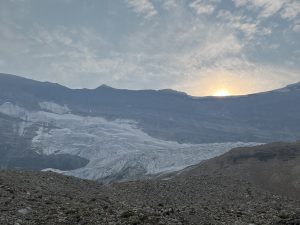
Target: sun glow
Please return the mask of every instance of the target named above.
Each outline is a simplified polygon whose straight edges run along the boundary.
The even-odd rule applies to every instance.
[[[219,89],[221,90],[217,90],[214,94],[214,96],[221,97],[230,96],[231,95],[229,91],[225,89]]]

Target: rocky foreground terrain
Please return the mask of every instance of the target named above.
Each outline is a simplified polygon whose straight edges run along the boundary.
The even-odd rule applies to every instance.
[[[299,169],[300,149],[300,143],[286,144],[279,143],[255,147],[235,149],[221,156],[185,170],[178,174],[172,175],[158,179],[113,184],[109,186],[104,186],[97,183],[48,172],[0,171],[0,223],[5,225],[40,224],[139,224],[192,224],[259,225],[263,224],[282,225],[293,225],[300,224],[300,202],[299,189],[300,173]]]

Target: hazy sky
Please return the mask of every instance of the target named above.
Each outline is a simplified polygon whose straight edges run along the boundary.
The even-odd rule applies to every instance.
[[[210,95],[220,89],[227,89],[233,94],[243,94],[273,89],[292,83],[300,81],[300,0],[0,0],[0,72],[16,74],[35,79],[56,82],[75,88],[87,87],[94,88],[104,83],[117,88],[142,89],[156,89],[171,88],[187,92],[193,95]]]

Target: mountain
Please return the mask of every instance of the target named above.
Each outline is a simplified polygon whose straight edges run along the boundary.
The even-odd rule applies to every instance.
[[[116,197],[119,201],[129,203],[130,206],[141,207],[146,203],[149,208],[160,206],[171,208],[187,220],[187,224],[281,224],[292,225],[299,224],[300,220],[300,172],[299,168],[300,152],[300,142],[295,143],[275,143],[251,147],[236,148],[218,157],[206,161],[186,169],[172,176],[164,177],[159,179],[120,183],[113,184],[110,188],[111,194]]]
[[[247,180],[259,187],[270,192],[300,200],[300,142],[294,143],[274,143],[252,147],[237,148],[232,150],[225,154],[210,160],[196,167],[185,171],[189,174],[193,173],[198,174],[220,174],[228,176],[237,177]]]
[[[300,130],[298,125],[300,120],[297,113],[300,107],[299,100],[300,93],[299,88],[300,84],[291,85],[283,89],[270,92],[237,97],[217,98],[194,98],[183,93],[167,90],[156,91],[150,90],[133,91],[112,88],[104,85],[92,90],[87,89],[73,90],[59,85],[46,82],[39,82],[15,76],[0,74],[0,103],[10,102],[30,110],[40,110],[40,102],[53,102],[59,105],[67,105],[73,113],[78,115],[101,116],[108,119],[122,118],[136,121],[141,129],[152,136],[160,139],[177,141],[183,143],[209,143],[234,141],[253,142],[292,141],[299,137]],[[289,93],[282,90],[290,90]]]
[[[42,170],[48,169],[70,175],[107,182],[140,178],[146,178],[180,170],[188,166],[194,165],[202,161],[222,154],[235,147],[252,146],[261,143],[277,141],[293,141],[300,138],[300,119],[299,115],[300,105],[300,92],[297,84],[279,90],[251,95],[221,98],[211,97],[196,98],[183,93],[170,90],[143,90],[137,91],[116,89],[103,85],[95,89],[70,89],[60,85],[47,82],[40,82],[6,74],[0,74],[0,152],[2,156],[0,160],[0,168],[12,168]]]
[[[7,224],[128,224],[148,224],[185,225],[212,224],[216,225],[229,224],[249,225],[254,224],[283,225],[295,225],[300,223],[300,204],[299,188],[294,181],[299,180],[300,142],[296,143],[278,143],[235,149],[223,155],[179,172],[174,176],[164,177],[146,180],[117,183],[102,186],[98,183],[48,172],[0,171],[0,224]],[[280,173],[275,180],[269,175]],[[273,189],[274,184],[280,184],[277,189]],[[285,178],[281,181],[278,177]]]
[[[289,85],[284,88],[278,89],[277,92],[287,92],[300,91],[300,82],[297,83]]]

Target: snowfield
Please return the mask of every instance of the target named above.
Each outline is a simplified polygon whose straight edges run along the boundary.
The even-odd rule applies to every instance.
[[[0,105],[0,112],[9,116],[20,119],[19,127],[15,128],[16,134],[22,135],[27,126],[31,124],[39,124],[39,128],[36,132],[36,136],[32,140],[32,146],[40,154],[50,155],[53,154],[65,154],[76,155],[88,159],[89,163],[86,166],[79,169],[68,171],[63,171],[53,170],[61,173],[87,179],[107,181],[126,179],[134,179],[147,176],[181,170],[186,167],[196,164],[202,161],[222,154],[235,147],[252,146],[259,143],[244,143],[240,142],[234,143],[192,144],[180,144],[176,142],[157,139],[150,136],[138,129],[134,121],[120,120],[108,121],[100,117],[85,117],[72,114],[70,109],[66,106],[61,106],[51,103],[40,103],[41,111],[30,111],[8,102]]]
[[[52,102],[43,102],[39,103],[40,108],[44,110],[52,112],[58,114],[65,114],[70,112],[70,110],[66,105],[62,106]]]

